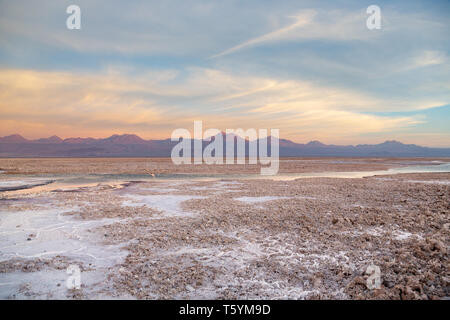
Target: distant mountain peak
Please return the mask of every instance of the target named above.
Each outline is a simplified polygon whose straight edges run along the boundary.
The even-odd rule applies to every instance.
[[[401,142],[394,140],[386,140],[386,141],[380,144],[380,145],[384,146],[395,147],[417,147],[417,145],[413,144],[405,144]]]
[[[395,145],[393,144],[399,145],[404,144],[400,142],[395,140],[387,140],[382,143],[383,144],[391,144]]]
[[[90,143],[96,141],[96,139],[92,138],[82,138],[79,137],[75,138],[67,138],[62,141],[65,143],[69,143],[73,144],[80,143]]]
[[[305,145],[312,147],[321,147],[326,145],[320,142],[321,141],[314,140],[309,142]]]
[[[114,143],[127,144],[142,143],[146,141],[134,134],[123,134],[121,135],[115,134],[107,138],[102,140]]]
[[[43,138],[35,140],[35,142],[42,143],[59,143],[63,141],[61,138],[55,135],[52,136],[47,138]]]
[[[11,135],[0,138],[0,142],[7,143],[21,143],[29,141],[22,136],[18,134],[13,134]]]

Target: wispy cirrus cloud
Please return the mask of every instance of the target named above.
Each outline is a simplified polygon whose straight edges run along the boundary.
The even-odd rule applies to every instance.
[[[444,52],[433,50],[425,50],[414,58],[411,64],[410,69],[431,66],[436,65],[440,65],[446,63],[448,60],[448,58]]]
[[[305,26],[312,22],[314,17],[317,13],[313,10],[308,10],[287,18],[293,18],[294,22],[286,26],[270,32],[261,36],[251,39],[245,42],[233,47],[226,50],[218,54],[212,56],[212,58],[215,58],[229,54],[250,46],[266,42],[278,40],[289,36],[291,32],[296,31],[300,28]]]
[[[374,33],[370,34],[365,27],[365,23],[366,15],[359,10],[354,11],[334,10],[324,10],[320,12],[313,9],[304,9],[295,14],[283,17],[290,21],[286,25],[257,37],[252,38],[212,56],[211,58],[218,58],[238,51],[247,48],[259,45],[285,41],[324,40],[340,41],[363,40],[370,40],[381,35]]]

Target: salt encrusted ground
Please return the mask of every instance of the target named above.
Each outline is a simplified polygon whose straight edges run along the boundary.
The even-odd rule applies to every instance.
[[[357,179],[323,178],[300,179],[292,181],[255,180],[183,181],[153,181],[140,183],[108,184],[50,192],[0,193],[0,298],[50,298],[67,299],[124,298],[151,299],[202,298],[325,299],[419,299],[448,298],[450,274],[448,261],[450,196],[450,173],[419,173],[378,176]],[[287,161],[290,169],[322,171],[332,170],[343,171],[351,167],[357,171],[389,168],[399,160],[319,160],[310,161]],[[32,160],[20,160],[14,165],[13,160],[0,160],[0,168],[10,173],[36,172],[39,168]],[[381,267],[382,285],[380,290],[367,290],[365,270],[371,263]],[[82,286],[80,290],[68,290],[65,285],[67,267],[73,264],[80,265]],[[64,159],[62,168],[76,168],[74,163]],[[95,159],[86,163],[101,168],[99,160]],[[128,168],[133,168],[133,160],[122,160]],[[103,171],[111,170],[108,160],[103,166]],[[144,165],[139,160],[134,168]],[[86,172],[92,170],[89,165],[84,168]],[[171,167],[165,162],[161,168]]]

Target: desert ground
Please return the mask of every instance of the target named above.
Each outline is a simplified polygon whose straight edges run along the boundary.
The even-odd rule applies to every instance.
[[[448,299],[450,275],[448,256],[450,237],[450,172],[401,172],[402,168],[448,164],[450,159],[387,159],[298,158],[280,160],[279,177],[260,177],[258,165],[173,165],[169,159],[0,159],[0,217],[0,299]],[[81,289],[70,289],[66,286],[68,266],[80,267]],[[366,269],[371,265],[379,266],[381,283],[378,289],[368,289]]]

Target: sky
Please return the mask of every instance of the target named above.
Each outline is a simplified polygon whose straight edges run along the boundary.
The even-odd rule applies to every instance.
[[[0,136],[18,133],[29,139],[57,135],[61,137],[107,137],[113,134],[134,133],[146,139],[168,138],[176,128],[186,128],[192,132],[194,120],[202,120],[204,128],[231,129],[280,129],[280,137],[301,143],[316,140],[329,144],[379,143],[390,139],[427,146],[450,147],[450,1],[425,1],[338,1],[194,0],[176,1],[16,0],[12,1],[0,0]],[[68,30],[66,8],[73,3],[81,8],[81,30]],[[366,25],[369,14],[365,11],[370,4],[381,8],[381,28],[369,30]]]

